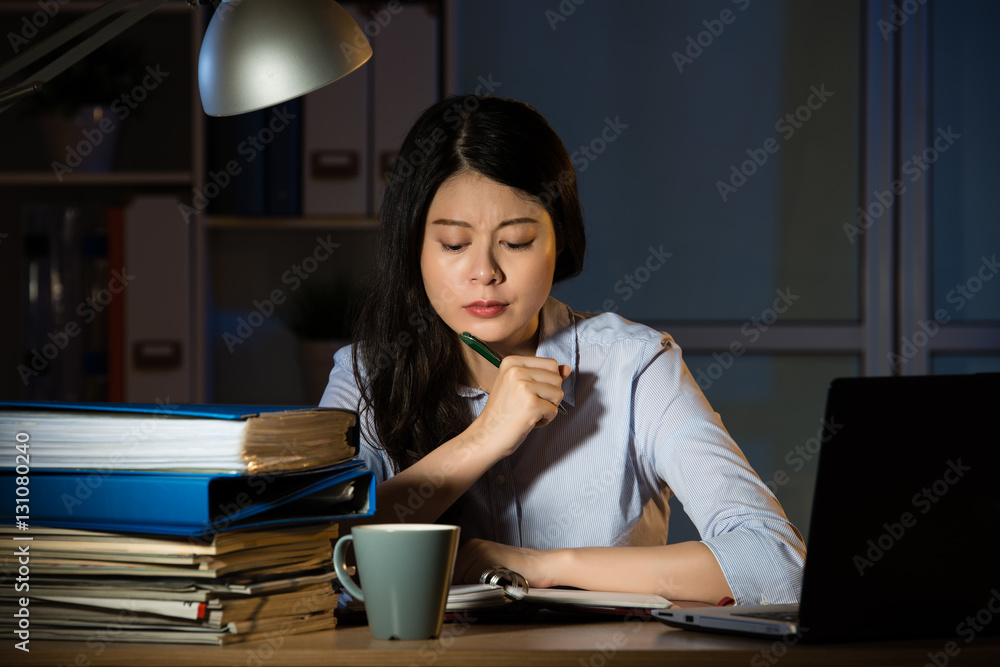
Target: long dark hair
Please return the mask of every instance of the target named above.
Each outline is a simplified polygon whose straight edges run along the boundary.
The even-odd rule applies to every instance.
[[[558,251],[553,282],[573,277],[581,271],[585,247],[585,234],[572,163],[560,139],[539,113],[522,102],[493,97],[469,95],[450,97],[426,109],[406,136],[387,182],[381,209],[378,250],[367,297],[355,325],[353,358],[355,375],[362,397],[361,411],[373,428],[377,446],[384,449],[398,473],[468,427],[472,419],[467,401],[458,394],[469,378],[457,335],[436,315],[425,292],[420,269],[420,258],[427,213],[437,190],[446,179],[460,171],[472,171],[531,196],[550,214],[555,230]]]

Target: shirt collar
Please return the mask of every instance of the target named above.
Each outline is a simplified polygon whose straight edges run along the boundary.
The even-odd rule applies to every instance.
[[[571,406],[575,405],[575,383],[578,372],[578,347],[575,317],[570,308],[552,297],[548,297],[540,312],[539,339],[536,356],[555,359],[560,365],[571,365],[571,374],[561,383],[564,394],[563,402]],[[462,386],[458,388],[460,395],[470,398],[480,398],[486,393],[479,388]]]
[[[539,340],[536,356],[555,359],[560,365],[570,365],[571,374],[561,383],[564,394],[563,402],[571,406],[575,405],[575,384],[578,373],[579,356],[575,317],[570,307],[549,296],[540,313]]]

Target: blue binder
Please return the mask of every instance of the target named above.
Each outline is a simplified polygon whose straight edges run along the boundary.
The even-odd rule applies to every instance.
[[[231,404],[176,404],[52,401],[0,401],[0,410],[8,409],[26,410],[35,409],[58,410],[80,410],[93,412],[147,414],[154,416],[194,417],[233,420],[244,420],[262,413],[301,409],[320,410],[325,409],[313,406],[259,405]]]
[[[262,527],[372,516],[375,508],[375,482],[373,474],[362,459],[352,459],[336,465],[312,470],[259,475],[129,471],[36,470],[30,471],[28,513],[13,514],[14,501],[4,505],[0,519],[7,525],[27,525],[25,535],[30,535],[30,526],[44,526],[87,530],[131,532],[195,537],[238,528]],[[15,499],[17,473],[13,469],[0,470],[0,494],[9,499]]]
[[[269,473],[145,471],[121,469],[65,469],[41,467],[26,457],[21,468],[0,467],[0,494],[12,501],[0,507],[0,518],[6,525],[25,526],[27,536],[33,526],[190,536],[207,535],[230,529],[331,521],[373,515],[375,508],[375,477],[365,462],[357,457],[319,468]],[[18,409],[80,410],[107,413],[119,412],[244,421],[262,413],[296,409],[292,406],[236,405],[164,405],[131,403],[40,402],[0,402],[0,411]],[[358,429],[348,430],[348,442],[357,453]]]

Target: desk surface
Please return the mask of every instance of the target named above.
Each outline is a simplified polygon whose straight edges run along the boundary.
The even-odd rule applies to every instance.
[[[669,628],[657,622],[588,619],[552,615],[527,623],[447,623],[439,639],[422,641],[373,640],[366,626],[340,626],[335,630],[221,647],[85,642],[32,641],[30,654],[14,650],[10,638],[0,649],[0,663],[7,665],[58,665],[88,667],[102,665],[124,667],[271,666],[389,665],[416,666],[485,665],[603,667],[642,665],[752,665],[830,665],[858,667],[893,665],[923,665],[931,661],[928,654],[940,654],[938,663],[963,667],[1000,664],[1000,637],[979,637],[968,643],[959,641],[958,653],[948,657],[943,639],[826,645],[790,645],[777,641],[698,633]]]

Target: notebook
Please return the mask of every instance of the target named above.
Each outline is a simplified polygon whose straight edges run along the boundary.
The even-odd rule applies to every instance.
[[[997,415],[1000,404],[1000,374],[846,378],[834,380],[829,387],[825,415],[830,437],[820,450],[800,604],[653,610],[653,617],[673,627],[774,637],[783,636],[791,641],[818,642],[942,637],[957,638],[958,647],[984,634],[1000,634],[1000,574],[995,547],[1000,529],[1000,442]]]
[[[668,608],[673,605],[669,600],[653,594],[556,588],[543,588],[531,587],[523,575],[503,566],[491,566],[481,574],[479,584],[459,584],[450,586],[446,609],[450,613],[484,609],[494,611],[512,607],[518,609],[529,607],[586,611],[601,611],[605,613],[618,613],[624,616],[640,616],[655,608]]]

